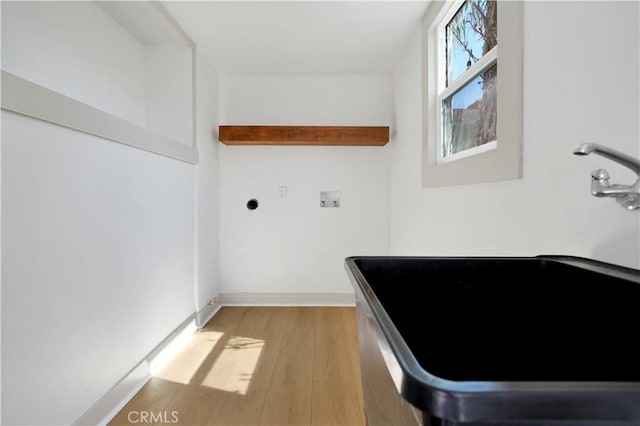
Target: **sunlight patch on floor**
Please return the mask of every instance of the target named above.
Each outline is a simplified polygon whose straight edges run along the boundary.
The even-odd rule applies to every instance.
[[[150,363],[150,372],[152,376],[177,383],[186,384],[190,384],[193,378],[224,334],[223,332],[207,331],[202,331],[180,338],[179,342],[172,342],[170,351],[162,357],[159,361]]]
[[[265,344],[264,340],[255,339],[246,337],[232,336],[207,375],[203,381],[202,385],[221,390],[235,393],[243,395],[247,393],[252,376],[256,368],[263,349]]]
[[[153,376],[163,369],[192,341],[194,332],[198,329],[197,328],[194,321],[192,321],[166,346],[149,361],[149,366],[150,374]]]

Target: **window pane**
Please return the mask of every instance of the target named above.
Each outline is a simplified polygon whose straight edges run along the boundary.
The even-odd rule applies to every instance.
[[[447,85],[461,75],[470,66],[476,62],[497,44],[497,6],[496,1],[482,0],[469,0],[465,2],[446,26],[447,78]]]
[[[442,102],[443,124],[443,136],[442,157],[446,157],[459,152],[496,140],[497,102],[497,64],[486,70]]]

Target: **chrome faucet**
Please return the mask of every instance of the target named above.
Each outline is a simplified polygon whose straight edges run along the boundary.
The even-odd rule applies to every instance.
[[[631,210],[635,210],[640,208],[640,160],[634,158],[628,155],[598,144],[588,143],[581,145],[574,150],[574,155],[586,155],[593,153],[614,161],[634,171],[638,177],[633,185],[623,185],[609,184],[610,175],[605,169],[598,169],[592,172],[591,192],[593,196],[600,197],[613,197],[625,208]]]

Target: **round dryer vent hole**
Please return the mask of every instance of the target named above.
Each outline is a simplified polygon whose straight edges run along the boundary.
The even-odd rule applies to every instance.
[[[255,199],[250,199],[247,203],[247,207],[249,210],[253,210],[257,209],[259,204],[257,200]]]

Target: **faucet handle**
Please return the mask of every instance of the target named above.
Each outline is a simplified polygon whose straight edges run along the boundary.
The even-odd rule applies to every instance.
[[[589,155],[591,152],[597,154],[631,169],[636,173],[637,177],[635,183],[628,185],[618,185],[609,183],[610,175],[606,170],[602,169],[594,170],[591,174],[591,194],[596,197],[614,197],[620,205],[629,210],[640,210],[640,160],[636,159],[625,154],[604,146],[590,143],[586,143],[581,145],[574,150],[574,154],[579,155]]]
[[[606,186],[608,186],[608,182],[610,178],[610,176],[608,172],[604,169],[598,169],[593,171],[591,175],[592,179],[593,180],[598,181],[601,185]]]
[[[591,174],[591,192],[593,196],[600,197],[612,197],[619,198],[623,197],[627,200],[632,200],[632,197],[627,197],[627,195],[639,195],[639,197],[633,197],[633,201],[636,201],[640,199],[640,194],[638,194],[639,185],[639,181],[637,181],[632,185],[623,185],[611,184],[609,183],[610,175],[605,169],[596,169]]]

